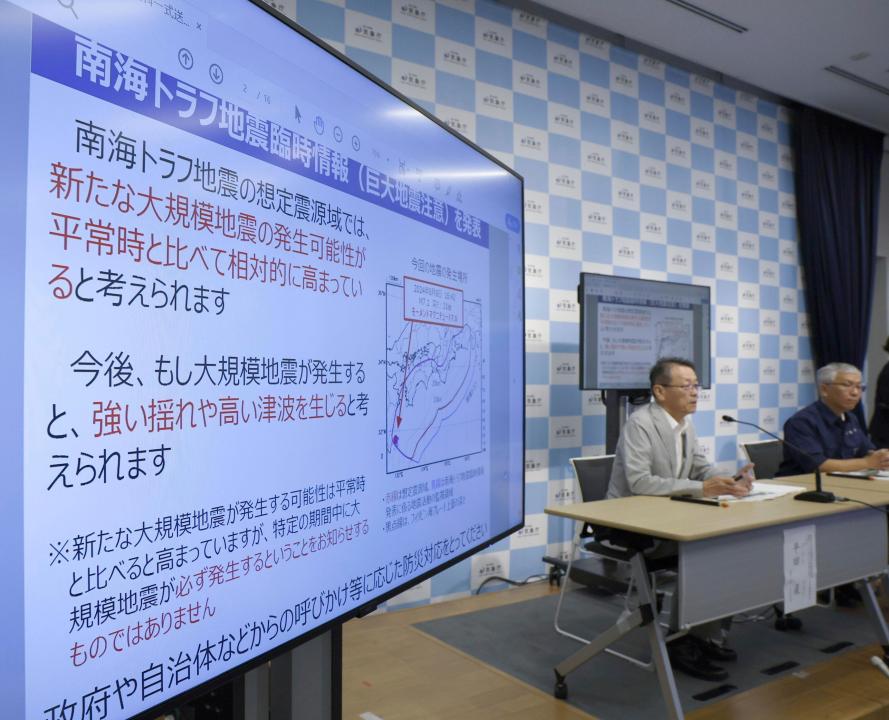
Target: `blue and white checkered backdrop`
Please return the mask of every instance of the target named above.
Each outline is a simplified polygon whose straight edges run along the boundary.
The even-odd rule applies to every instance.
[[[519,579],[544,571],[541,556],[566,554],[573,530],[571,523],[543,515],[544,507],[576,498],[569,457],[604,453],[605,417],[598,393],[578,391],[578,277],[581,270],[711,286],[714,390],[704,392],[694,421],[707,454],[732,470],[742,457],[737,443],[758,438],[718,419],[725,412],[777,432],[798,407],[814,400],[814,376],[798,256],[789,115],[787,108],[491,0],[275,0],[271,4],[522,174],[526,184],[526,527],[486,552],[453,567],[387,603],[392,607],[464,596],[490,574]]]

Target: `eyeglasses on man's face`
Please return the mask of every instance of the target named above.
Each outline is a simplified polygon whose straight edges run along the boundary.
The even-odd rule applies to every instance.
[[[699,392],[702,388],[701,384],[697,383],[692,384],[690,383],[688,384],[679,385],[677,384],[669,384],[661,385],[662,387],[671,388],[675,388],[687,393],[695,392]]]
[[[855,391],[860,392],[865,392],[867,388],[867,385],[857,382],[846,381],[848,382],[835,382],[827,383],[828,385],[832,385],[838,387],[847,392]]]

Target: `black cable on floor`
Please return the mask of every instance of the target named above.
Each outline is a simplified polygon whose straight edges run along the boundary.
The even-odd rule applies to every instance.
[[[521,581],[514,581],[510,579],[499,576],[492,576],[485,579],[476,590],[474,594],[478,595],[483,587],[489,582],[494,581],[501,581],[513,586],[521,586],[535,582],[540,582],[547,579],[549,575],[543,574],[545,575],[533,575]]]

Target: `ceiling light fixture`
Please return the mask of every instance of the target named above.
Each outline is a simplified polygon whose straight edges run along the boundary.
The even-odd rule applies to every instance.
[[[664,0],[667,2],[735,32],[740,34],[748,31],[748,28],[741,25],[730,20],[684,0]]]
[[[832,65],[824,68],[826,71],[875,91],[889,96],[889,87],[875,83],[855,74]]]

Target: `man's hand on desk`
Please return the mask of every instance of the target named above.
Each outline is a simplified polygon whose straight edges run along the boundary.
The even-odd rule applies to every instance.
[[[722,495],[732,495],[738,497],[743,497],[749,494],[752,487],[752,475],[743,472],[741,478],[737,480],[731,477],[715,476],[703,481],[703,487],[702,494],[706,497],[714,497]]]
[[[866,456],[869,468],[875,468],[879,470],[885,470],[889,469],[889,449],[878,449]]]
[[[820,472],[860,472],[866,474],[870,471],[876,472],[879,471],[889,470],[889,449],[878,449],[864,456],[844,459],[827,459],[819,465]]]

